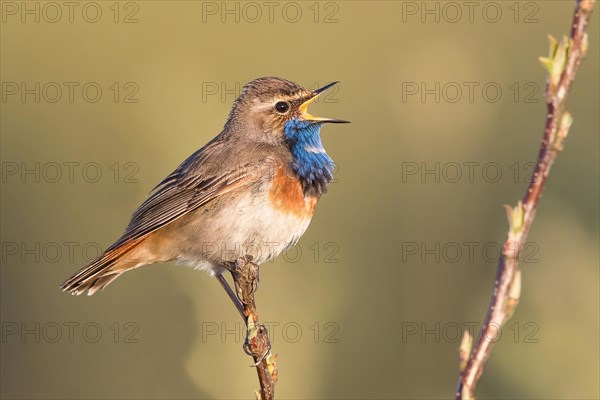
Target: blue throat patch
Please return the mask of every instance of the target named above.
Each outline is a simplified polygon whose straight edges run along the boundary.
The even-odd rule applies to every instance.
[[[303,188],[305,194],[312,194],[321,195],[326,192],[326,186],[333,179],[334,163],[332,159],[328,156],[322,144],[320,134],[321,124],[309,121],[300,121],[295,118],[286,123],[284,127],[284,134],[294,158],[291,166],[302,182]]]

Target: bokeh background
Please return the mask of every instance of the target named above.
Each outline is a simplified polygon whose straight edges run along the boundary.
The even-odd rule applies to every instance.
[[[58,284],[120,235],[131,214],[155,184],[219,131],[242,84],[258,76],[278,75],[310,87],[340,79],[339,89],[311,107],[311,113],[353,120],[351,125],[324,127],[322,140],[338,166],[337,179],[321,202],[312,224],[296,249],[263,267],[258,302],[262,321],[269,322],[280,371],[278,398],[345,399],[352,398],[421,399],[451,398],[457,382],[459,329],[478,326],[488,305],[496,268],[495,257],[508,229],[503,204],[514,204],[523,195],[541,137],[545,114],[543,99],[545,75],[536,57],[548,54],[547,33],[559,37],[569,32],[574,1],[475,2],[472,17],[463,2],[351,1],[272,3],[165,1],[47,3],[2,1],[1,36],[2,245],[1,288],[1,398],[122,398],[250,398],[258,383],[244,351],[241,320],[215,280],[183,266],[156,265],[128,273],[94,297],[73,297],[60,292]],[[590,50],[567,102],[576,120],[547,185],[529,240],[520,306],[497,344],[477,392],[480,399],[598,399],[599,394],[599,39],[597,11],[590,26]]]

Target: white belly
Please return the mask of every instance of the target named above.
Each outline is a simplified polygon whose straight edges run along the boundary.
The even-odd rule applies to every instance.
[[[189,265],[195,268],[207,271],[212,274],[220,273],[224,270],[219,264],[226,260],[230,262],[242,256],[251,255],[254,263],[261,264],[276,257],[295,244],[307,229],[312,217],[300,217],[294,214],[283,212],[273,207],[267,196],[254,196],[249,193],[228,206],[212,212],[209,219],[201,219],[194,228],[197,233],[198,240],[186,238],[182,244],[181,251],[176,259],[178,263]]]

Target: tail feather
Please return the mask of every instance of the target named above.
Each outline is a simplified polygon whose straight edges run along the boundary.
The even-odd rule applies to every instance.
[[[113,245],[100,256],[85,267],[81,269],[68,279],[61,286],[62,290],[75,295],[79,295],[86,292],[91,295],[104,288],[124,272],[141,265],[140,258],[135,255],[135,250],[144,239],[140,238],[135,240],[129,241],[119,245]]]

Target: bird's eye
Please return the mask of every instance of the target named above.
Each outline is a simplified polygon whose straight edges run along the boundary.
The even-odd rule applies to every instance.
[[[280,101],[275,104],[275,108],[277,112],[284,114],[288,111],[290,107],[288,103],[286,102]]]

